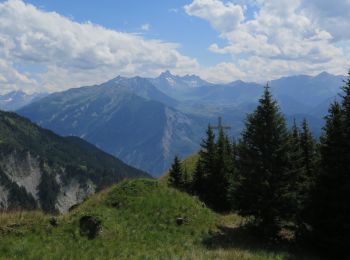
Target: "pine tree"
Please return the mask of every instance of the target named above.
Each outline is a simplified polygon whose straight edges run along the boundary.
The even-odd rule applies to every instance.
[[[196,164],[196,167],[194,171],[191,186],[191,192],[199,197],[199,198],[203,200],[204,198],[203,199],[205,192],[205,180],[204,171],[201,160],[199,159]]]
[[[217,211],[229,211],[231,208],[231,203],[228,194],[233,177],[234,167],[232,145],[222,129],[219,129],[219,134],[216,142],[215,140],[215,136],[210,124],[207,131],[207,137],[202,142],[201,146],[200,157],[197,163],[192,182],[192,187],[193,193],[199,196],[201,200],[205,202],[208,206]]]
[[[169,186],[171,186],[178,189],[183,189],[184,187],[184,180],[183,171],[182,169],[181,162],[178,156],[175,156],[174,161],[171,167],[169,174],[169,178],[168,182]]]
[[[264,93],[255,111],[247,117],[245,129],[242,134],[238,147],[238,165],[239,175],[238,182],[235,193],[235,203],[239,212],[244,216],[254,216],[257,223],[264,227],[265,231],[275,233],[279,223],[290,215],[291,196],[289,191],[291,178],[292,177],[289,170],[289,136],[284,118],[280,112],[277,103],[273,100],[268,87],[266,85]]]
[[[302,123],[302,130],[300,134],[300,141],[302,152],[303,160],[303,164],[305,168],[306,174],[306,178],[311,182],[313,182],[315,172],[317,164],[318,154],[316,142],[313,137],[308,125],[308,124],[305,118]]]
[[[311,224],[313,228],[313,237],[320,247],[330,249],[340,255],[346,253],[350,244],[350,205],[349,201],[350,195],[350,101],[350,71],[349,76],[343,89],[344,92],[341,104],[336,102],[331,105],[328,116],[326,118],[326,124],[323,135],[321,139],[321,165],[322,169],[317,179],[312,201],[310,212],[312,213]]]
[[[295,124],[293,127],[292,141],[293,139],[291,154],[291,169],[294,169],[294,179],[293,184],[294,200],[293,204],[294,220],[297,227],[297,234],[300,238],[305,231],[305,222],[307,222],[308,217],[308,208],[311,202],[311,190],[313,189],[317,172],[318,152],[316,143],[309,129],[306,119],[304,119],[301,125],[301,130],[296,130]]]
[[[182,186],[183,191],[186,191],[187,193],[191,193],[191,191],[192,179],[190,174],[187,168],[187,167],[182,164],[182,168],[183,182],[183,188]]]
[[[305,174],[305,168],[303,164],[304,160],[303,155],[301,144],[301,134],[300,130],[297,125],[295,119],[294,119],[292,128],[290,133],[289,140],[290,144],[289,167],[289,172],[292,176],[290,184],[290,189],[293,195],[293,201],[291,210],[294,214],[294,220],[297,220],[299,217],[299,213],[301,209],[302,204],[302,200],[300,199],[300,195],[302,191],[302,181]]]
[[[295,118],[293,122],[292,128],[289,135],[290,149],[290,159],[289,157],[290,163],[290,169],[291,175],[292,173],[294,177],[294,181],[297,182],[298,177],[305,169],[304,170],[303,159],[303,153],[301,143],[301,132],[299,128],[296,123]]]
[[[212,128],[209,124],[206,134],[206,139],[203,139],[201,145],[201,149],[199,153],[200,158],[197,163],[192,183],[192,189],[194,194],[198,195],[201,200],[207,202],[210,196],[208,191],[210,186],[209,179],[208,181],[208,176],[212,176],[215,171],[216,146],[215,141],[215,136]]]
[[[230,211],[230,204],[228,194],[229,187],[231,180],[233,177],[234,169],[232,151],[230,142],[228,138],[224,133],[223,129],[219,129],[219,133],[218,138],[216,145],[215,162],[215,169],[208,172],[208,194],[207,201],[210,206],[214,209],[218,211]]]

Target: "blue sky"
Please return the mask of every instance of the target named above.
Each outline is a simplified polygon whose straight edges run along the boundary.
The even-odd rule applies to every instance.
[[[95,1],[71,0],[50,1],[46,0],[2,0],[0,6],[0,93],[18,89],[28,92],[39,91],[55,91],[85,85],[100,83],[118,75],[155,77],[163,71],[168,70],[177,75],[196,74],[206,80],[213,82],[228,82],[240,79],[248,81],[263,82],[280,77],[299,74],[315,75],[323,71],[335,74],[345,74],[350,66],[350,31],[347,27],[350,23],[350,0],[177,0],[153,0],[149,1],[139,0],[118,1],[106,0]]]

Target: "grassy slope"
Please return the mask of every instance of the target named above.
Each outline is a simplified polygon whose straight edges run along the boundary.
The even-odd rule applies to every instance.
[[[0,214],[0,258],[60,259],[74,258],[89,259],[109,259],[113,258],[124,259],[248,259],[293,259],[294,257],[285,251],[279,252],[267,249],[262,245],[258,243],[252,247],[251,241],[237,227],[242,219],[235,215],[219,216],[203,206],[201,202],[185,194],[165,186],[154,180],[141,179],[124,181],[111,188],[93,196],[72,212],[58,218],[59,227],[52,227],[49,223],[50,217],[38,212],[24,213]],[[89,240],[79,234],[79,218],[85,215],[91,215],[99,217],[102,221],[102,232],[95,240]],[[184,225],[178,226],[175,219],[179,217],[184,217],[188,220]],[[119,204],[118,209],[111,205]]]

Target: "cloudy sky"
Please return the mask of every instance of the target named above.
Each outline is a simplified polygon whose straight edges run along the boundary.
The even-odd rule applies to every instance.
[[[0,94],[17,88],[27,92],[40,91],[56,91],[78,86],[99,83],[119,75],[130,76],[137,75],[153,77],[168,69],[175,74],[198,74],[203,78],[212,82],[227,82],[239,79],[250,81],[262,82],[283,76],[302,74],[314,75],[325,70],[334,74],[345,74],[350,67],[350,0],[237,0],[233,1],[209,0],[90,0],[62,0],[58,1],[46,0],[12,0],[0,1]]]

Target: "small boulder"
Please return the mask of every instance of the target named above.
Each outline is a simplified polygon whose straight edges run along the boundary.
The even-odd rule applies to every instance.
[[[180,217],[176,219],[177,226],[178,224],[179,226],[183,224],[184,224],[185,219]]]
[[[117,201],[112,203],[111,202],[111,206],[117,209],[119,209],[123,206],[121,202]]]
[[[57,218],[53,217],[51,218],[50,218],[49,222],[51,226],[56,227],[58,226],[58,223]]]
[[[79,207],[80,203],[76,204],[75,204],[71,206],[68,210],[68,212],[70,212],[74,210]]]
[[[97,217],[91,216],[84,216],[80,218],[80,231],[81,235],[85,235],[86,236],[90,239],[94,239],[98,235],[101,230],[101,219],[100,221]]]

